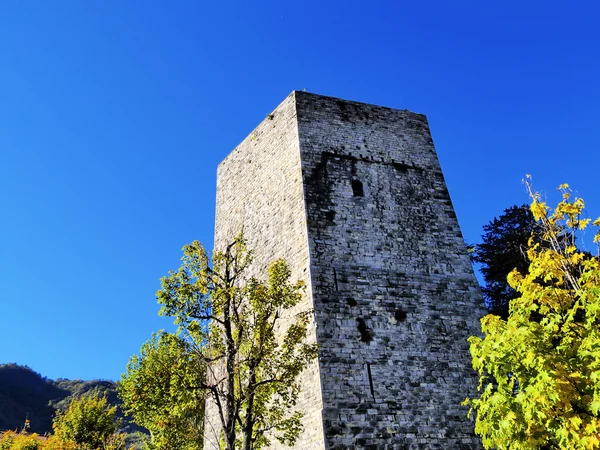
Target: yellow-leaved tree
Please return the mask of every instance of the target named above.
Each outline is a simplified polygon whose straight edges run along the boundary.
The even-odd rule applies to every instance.
[[[35,433],[30,434],[25,432],[18,433],[13,431],[0,432],[0,450],[80,450],[73,442],[67,442],[62,440],[56,436],[42,437]]]
[[[561,185],[562,201],[552,210],[532,188],[529,175],[525,182],[532,199],[531,211],[541,226],[541,236],[530,240],[527,255],[530,261],[529,274],[523,275],[514,270],[508,277],[509,284],[521,295],[511,302],[508,320],[502,320],[499,316],[489,315],[481,319],[483,338],[474,336],[470,338],[473,366],[480,374],[480,397],[464,401],[476,414],[475,432],[482,437],[484,448],[491,449],[600,449],[600,262],[597,256],[579,250],[577,245],[581,232],[590,228],[591,220],[583,216],[584,201],[571,195],[568,185]],[[600,232],[596,232],[593,242],[600,243]],[[600,218],[591,225],[600,227]]]

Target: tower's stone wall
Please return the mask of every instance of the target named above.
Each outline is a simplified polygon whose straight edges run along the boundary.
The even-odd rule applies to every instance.
[[[476,448],[479,440],[473,436],[473,424],[465,419],[466,410],[459,405],[473,388],[476,380],[469,368],[470,362],[467,339],[477,328],[480,295],[424,115],[301,93],[296,93],[298,124],[304,183],[311,265],[311,273],[324,406],[323,417],[327,448]]]
[[[292,279],[305,281],[308,290],[305,299],[297,308],[298,312],[312,309],[311,281],[309,274],[309,258],[306,216],[298,140],[296,111],[293,93],[274,111],[219,165],[217,177],[217,193],[215,239],[215,249],[222,249],[242,231],[255,256],[253,274],[264,278],[269,264],[275,259],[284,258],[292,268]],[[323,449],[322,404],[318,366],[317,361],[301,374],[305,387],[298,402],[298,407],[305,411],[304,423],[305,430],[298,444],[299,449]],[[219,428],[213,405],[209,405],[205,450],[217,448]],[[311,326],[309,340],[315,341],[315,328]]]
[[[476,377],[470,369],[467,337],[476,331],[480,295],[438,161],[425,116],[411,113],[294,91],[219,167],[215,248],[220,248],[242,230],[256,254],[256,271],[262,273],[271,260],[282,257],[289,261],[295,277],[306,280],[308,291],[302,309],[315,308],[315,328],[312,336],[320,345],[319,361],[302,376],[304,389],[299,407],[306,411],[305,432],[295,449],[326,449],[479,448],[479,440],[473,436],[473,427],[460,403],[474,389]]]

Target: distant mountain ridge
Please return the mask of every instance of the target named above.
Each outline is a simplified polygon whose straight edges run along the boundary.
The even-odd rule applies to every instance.
[[[30,431],[40,434],[52,432],[52,422],[56,409],[65,410],[72,399],[91,391],[99,392],[101,395],[105,393],[110,404],[118,406],[118,413],[123,419],[123,431],[127,433],[141,432],[148,433],[145,429],[138,426],[122,413],[120,400],[117,396],[115,382],[106,380],[97,380],[87,381],[62,379],[52,380],[42,376],[28,367],[15,364],[0,364],[0,430],[21,430],[26,419],[30,420]]]

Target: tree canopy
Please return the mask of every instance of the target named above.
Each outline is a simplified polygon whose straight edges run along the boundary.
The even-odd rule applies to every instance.
[[[77,450],[117,450],[125,448],[125,435],[119,432],[120,421],[116,413],[116,406],[108,406],[106,396],[90,395],[82,396],[73,400],[65,412],[58,411],[53,423],[54,434],[61,441],[74,444]]]
[[[239,236],[222,251],[215,252],[211,260],[198,240],[184,247],[181,267],[161,279],[161,288],[157,293],[161,315],[172,317],[179,330],[175,336],[163,332],[142,349],[142,356],[133,358],[123,381],[124,400],[134,415],[139,416],[152,431],[157,429],[153,424],[156,420],[149,411],[163,399],[172,400],[173,411],[184,411],[191,398],[207,398],[211,411],[211,432],[218,432],[214,439],[228,450],[236,448],[259,449],[268,445],[273,438],[287,444],[294,444],[302,429],[302,412],[294,409],[300,390],[299,375],[317,354],[317,345],[308,342],[306,331],[312,311],[296,311],[304,293],[304,283],[291,281],[291,270],[284,260],[276,260],[269,266],[265,280],[250,276],[253,258],[243,237]],[[143,388],[134,387],[142,380],[150,385]],[[158,386],[165,380],[169,382],[169,388]]]
[[[470,338],[473,366],[480,374],[480,398],[465,400],[476,414],[475,432],[480,435],[486,448],[509,449],[600,449],[600,261],[577,249],[578,235],[590,226],[591,220],[583,216],[584,200],[572,197],[567,185],[561,185],[562,200],[553,210],[532,190],[528,178],[527,183],[532,199],[531,212],[541,231],[538,241],[530,238],[527,251],[529,266],[525,274],[513,269],[507,281],[519,295],[510,301],[508,320],[491,314],[481,319],[483,338],[475,336]],[[593,240],[600,242],[600,231]],[[600,218],[592,224],[600,226]]]
[[[180,337],[166,332],[156,334],[142,346],[140,354],[132,357],[128,363],[127,370],[118,386],[119,394],[123,401],[124,408],[138,424],[148,429],[151,433],[151,441],[146,444],[150,449],[171,450],[195,450],[202,449],[203,443],[205,392],[197,387],[205,375],[205,369],[202,361],[197,358],[191,345]]]
[[[540,233],[540,227],[531,212],[528,205],[516,206],[516,205],[504,210],[503,214],[483,226],[482,242],[472,246],[471,260],[480,264],[480,269],[486,285],[481,288],[484,297],[485,305],[490,312],[500,316],[505,319],[508,317],[508,306],[510,301],[519,295],[517,291],[509,285],[507,278],[510,272],[514,269],[523,274],[527,273],[529,263],[526,252],[531,235]]]

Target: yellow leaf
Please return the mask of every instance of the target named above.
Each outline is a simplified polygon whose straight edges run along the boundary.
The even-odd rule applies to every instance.
[[[588,219],[583,219],[579,221],[579,226],[581,230],[584,230],[587,226],[591,220],[592,219],[586,218]]]
[[[546,217],[547,209],[548,209],[545,203],[534,200],[531,205],[530,208],[533,215],[536,220],[540,220],[541,218]]]
[[[570,418],[570,422],[577,431],[580,427],[582,422],[582,420],[579,416],[575,416]]]

